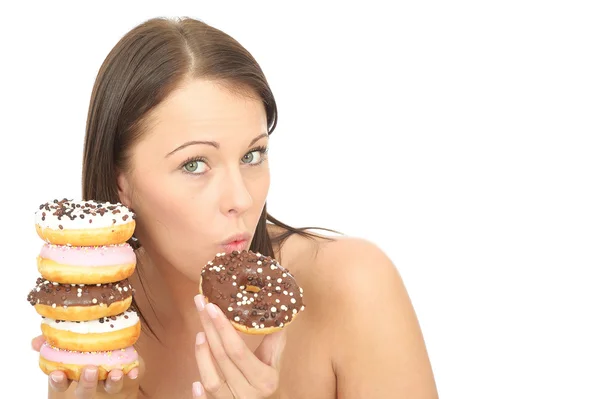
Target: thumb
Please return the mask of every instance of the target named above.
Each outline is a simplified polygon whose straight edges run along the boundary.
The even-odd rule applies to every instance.
[[[276,368],[278,368],[280,359],[286,343],[286,334],[284,330],[279,331],[266,335],[261,343],[255,351],[255,355],[264,363]]]
[[[39,352],[42,345],[45,341],[43,334],[32,339],[31,344],[32,349],[38,352]]]

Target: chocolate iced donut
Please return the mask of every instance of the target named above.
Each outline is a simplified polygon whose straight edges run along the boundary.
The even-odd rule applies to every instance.
[[[268,334],[281,329],[293,321],[298,314],[305,309],[303,302],[303,290],[298,285],[293,275],[272,258],[245,250],[241,252],[234,251],[230,254],[220,253],[211,261],[206,264],[201,272],[199,292],[204,295],[207,301],[212,303],[219,307],[237,330],[251,334]]]
[[[98,319],[117,315],[126,311],[131,306],[133,290],[127,278],[116,283],[94,284],[61,284],[38,277],[35,287],[29,293],[27,298],[30,304],[35,307],[38,314],[51,319],[73,321],[84,321]]]
[[[115,203],[95,201],[75,201],[66,199],[56,200],[39,205],[39,209],[35,214],[35,222],[37,235],[49,244],[60,245],[85,246],[102,246],[120,244],[124,243],[132,237],[135,227],[135,214],[127,207],[119,203]]]

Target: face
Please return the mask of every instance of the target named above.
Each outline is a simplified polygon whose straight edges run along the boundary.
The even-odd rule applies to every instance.
[[[266,150],[268,143],[266,114],[261,100],[229,91],[224,87],[200,79],[185,83],[152,112],[148,130],[132,150],[129,170],[119,175],[119,190],[122,202],[135,210],[137,223],[136,236],[157,260],[176,268],[191,279],[198,278],[201,267],[217,253],[248,249],[267,197],[270,181]]]

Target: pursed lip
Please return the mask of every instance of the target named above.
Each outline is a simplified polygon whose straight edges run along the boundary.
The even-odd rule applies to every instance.
[[[232,245],[244,243],[250,240],[251,236],[249,233],[239,233],[228,237],[228,238],[221,242],[221,245],[225,246],[230,245]]]

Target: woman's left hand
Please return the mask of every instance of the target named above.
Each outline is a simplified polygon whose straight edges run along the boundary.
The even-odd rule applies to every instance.
[[[195,354],[202,381],[193,383],[193,397],[205,399],[256,398],[267,398],[277,392],[279,376],[278,363],[285,344],[285,335],[282,330],[265,336],[259,346],[254,353],[249,349],[231,323],[217,306],[211,303],[205,304],[203,295],[196,295],[195,300],[205,332],[197,333]]]

